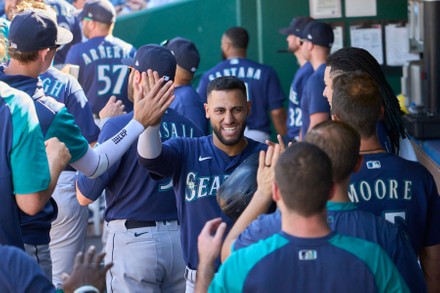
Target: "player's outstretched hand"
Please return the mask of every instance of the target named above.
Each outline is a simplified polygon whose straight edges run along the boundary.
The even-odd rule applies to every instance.
[[[144,72],[140,75],[140,80],[135,80],[134,83],[135,90],[134,91],[134,119],[141,123],[145,128],[159,124],[162,116],[174,99],[174,91],[173,82],[169,81],[164,84],[163,78],[156,80],[153,73],[150,70],[148,75]]]
[[[205,223],[205,225],[199,235],[198,238],[199,263],[206,264],[210,264],[214,265],[215,260],[219,257],[220,252],[223,240],[223,236],[226,230],[226,223],[222,222],[222,218],[215,218]]]
[[[116,96],[111,96],[108,101],[104,107],[99,113],[99,118],[102,119],[113,117],[115,117],[127,113],[123,110],[125,110],[125,106],[122,102],[121,100],[117,100]]]
[[[263,196],[268,200],[270,200],[272,196],[272,185],[274,178],[274,169],[279,157],[281,153],[281,144],[274,144],[274,146],[270,145],[269,146],[266,152],[261,151],[259,157],[259,164],[257,174],[257,182],[258,188],[256,194]]]
[[[85,255],[81,252],[78,253],[76,257],[72,273],[70,275],[64,274],[62,276],[64,284],[64,292],[73,292],[79,287],[88,285],[94,287],[100,291],[100,292],[104,292],[105,286],[105,277],[107,272],[113,264],[107,264],[101,269],[100,264],[104,258],[105,253],[101,253],[95,256],[95,246],[90,246],[85,254]]]
[[[49,166],[51,170],[63,170],[71,158],[71,154],[64,143],[59,141],[55,136],[45,141],[46,150]]]

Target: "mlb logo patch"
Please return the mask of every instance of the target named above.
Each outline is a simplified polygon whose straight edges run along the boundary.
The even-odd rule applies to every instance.
[[[381,168],[381,164],[380,161],[367,161],[366,164],[367,168],[370,169],[379,169]]]
[[[317,258],[317,254],[316,250],[300,250],[299,253],[299,260],[303,261],[312,260],[316,260]]]

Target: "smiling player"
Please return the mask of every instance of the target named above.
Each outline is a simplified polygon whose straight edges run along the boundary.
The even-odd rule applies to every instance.
[[[160,177],[172,177],[177,201],[178,216],[181,226],[181,238],[184,257],[187,268],[185,274],[187,281],[186,292],[193,292],[196,278],[196,269],[198,265],[197,238],[206,221],[221,216],[227,223],[231,221],[221,210],[216,201],[216,192],[224,180],[247,158],[254,153],[264,149],[265,145],[245,137],[244,132],[246,126],[245,122],[249,112],[249,104],[246,99],[246,88],[244,82],[235,77],[223,77],[212,80],[208,86],[208,99],[205,105],[206,117],[210,119],[213,131],[213,135],[196,138],[172,138],[162,144],[159,135],[159,125],[151,126],[139,137],[138,146],[138,152],[140,156],[140,163],[152,173]]]

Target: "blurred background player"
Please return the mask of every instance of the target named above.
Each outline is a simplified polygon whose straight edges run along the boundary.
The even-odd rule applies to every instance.
[[[334,40],[333,28],[328,24],[317,21],[314,21],[309,23],[304,27],[302,41],[301,51],[305,59],[310,62],[315,72],[309,78],[304,89],[300,104],[302,113],[302,117],[301,138],[305,137],[306,133],[315,125],[326,120],[330,120],[330,107],[328,101],[323,95],[323,91],[325,87],[324,80],[324,73],[326,66],[326,60],[330,53],[330,49]]]
[[[174,82],[174,88],[175,99],[170,107],[193,122],[198,127],[202,130],[204,135],[207,135],[209,131],[209,126],[206,118],[202,99],[192,86],[192,80],[200,62],[200,55],[194,43],[189,40],[179,37],[177,37],[168,41],[163,45],[166,47],[172,52],[176,59],[177,64]]]
[[[249,39],[248,33],[244,28],[238,27],[232,27],[225,31],[221,39],[221,49],[224,60],[211,69],[204,73],[199,83],[197,90],[204,102],[207,100],[207,86],[209,82],[216,78],[223,76],[234,76],[244,81],[246,85],[251,108],[247,121],[247,125],[245,135],[257,141],[263,142],[270,139],[271,130],[270,123],[271,118],[277,134],[286,135],[286,113],[284,107],[285,97],[280,84],[277,74],[271,67],[258,63],[246,58]]]
[[[287,137],[289,141],[293,139],[298,140],[302,124],[302,116],[300,104],[301,103],[302,93],[309,77],[313,74],[314,70],[310,62],[305,59],[301,52],[300,48],[303,44],[302,37],[303,29],[308,23],[313,21],[313,18],[301,16],[291,20],[289,27],[280,29],[279,32],[284,35],[287,35],[286,41],[288,46],[287,50],[293,54],[296,57],[299,68],[295,74],[290,89],[287,116]]]
[[[116,16],[115,9],[109,0],[92,0],[86,2],[82,11],[79,16],[82,22],[82,29],[84,36],[89,39],[82,43],[77,44],[71,47],[66,57],[67,68],[69,68],[69,64],[78,65],[79,69],[78,80],[85,92],[91,106],[93,114],[97,117],[102,108],[105,106],[110,97],[114,95],[118,99],[122,101],[125,106],[125,110],[129,112],[133,110],[133,105],[128,100],[127,96],[128,74],[129,76],[128,68],[121,63],[121,58],[133,58],[136,49],[131,45],[112,35],[114,25]]]

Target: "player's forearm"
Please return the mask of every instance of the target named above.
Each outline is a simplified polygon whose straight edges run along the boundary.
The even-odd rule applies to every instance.
[[[162,142],[160,138],[160,124],[155,126],[149,127],[139,136],[138,144],[137,146],[138,154],[143,158],[148,159],[152,159],[156,158],[161,154],[162,148]]]
[[[215,275],[214,262],[206,262],[206,263],[202,261],[203,262],[199,262],[197,273],[195,291],[195,293],[205,293],[207,292],[211,282]]]
[[[249,204],[234,224],[224,242],[222,247],[221,256],[222,263],[228,258],[231,253],[232,249],[232,245],[241,233],[260,215],[267,212],[272,202],[270,197],[263,195],[260,190],[257,190]]]
[[[287,117],[286,112],[284,108],[279,108],[281,109],[276,109],[271,111],[271,116],[273,123],[274,126],[278,134],[282,135],[282,136],[286,135],[287,131],[286,122]]]
[[[112,165],[123,156],[128,149],[137,139],[144,129],[140,123],[132,119],[124,128],[111,138],[94,149],[89,149],[85,155],[75,162],[70,165],[90,178],[96,178],[104,173]]]
[[[424,273],[425,280],[428,288],[428,292],[440,292],[440,244],[436,245],[430,246],[423,248],[420,254],[420,261],[422,269]]]

